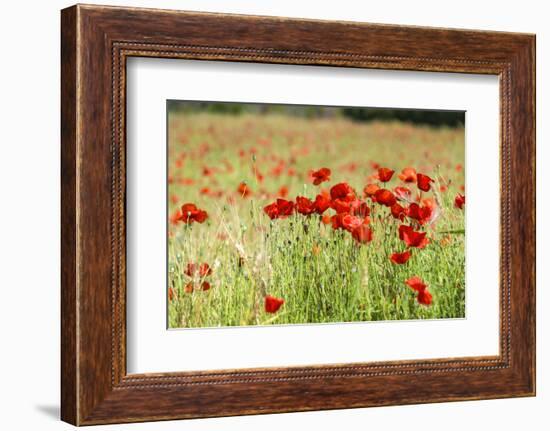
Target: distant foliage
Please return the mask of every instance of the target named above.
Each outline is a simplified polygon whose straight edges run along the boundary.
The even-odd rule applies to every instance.
[[[355,121],[360,121],[365,122],[377,120],[388,121],[398,121],[416,124],[421,124],[433,126],[440,126],[457,127],[464,126],[465,120],[465,113],[461,111],[447,111],[425,110],[397,109],[361,108],[342,108],[342,114],[347,117]]]
[[[267,115],[276,114],[302,118],[332,118],[345,117],[358,122],[368,122],[376,120],[387,121],[396,121],[422,125],[454,127],[463,127],[465,122],[465,114],[461,111],[447,111],[400,109],[370,108],[340,107],[300,105],[253,104],[222,102],[184,102],[170,99],[167,103],[168,112],[181,113],[204,113],[234,115],[253,114]]]

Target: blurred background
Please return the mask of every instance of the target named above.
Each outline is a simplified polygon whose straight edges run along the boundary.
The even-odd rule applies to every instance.
[[[421,125],[457,127],[464,126],[465,120],[465,111],[422,110],[418,109],[359,108],[353,107],[335,107],[303,105],[257,104],[253,104],[226,102],[212,102],[168,100],[168,112],[192,113],[197,112],[234,115],[249,114],[276,114],[307,118],[333,118],[342,117],[361,122],[368,122],[377,120],[384,121],[397,121]]]

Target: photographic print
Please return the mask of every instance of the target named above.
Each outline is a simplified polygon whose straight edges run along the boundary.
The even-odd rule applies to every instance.
[[[461,318],[465,317],[465,112],[453,111],[181,101],[167,101],[168,210],[167,221],[168,286],[167,291],[168,328],[199,328],[262,325],[311,324],[426,319]]]

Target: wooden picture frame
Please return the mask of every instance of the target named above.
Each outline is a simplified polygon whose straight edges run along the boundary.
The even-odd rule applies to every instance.
[[[61,419],[75,425],[82,425],[406,404],[526,396],[535,395],[535,35],[523,34],[232,15],[79,5],[62,10],[61,40],[62,174],[62,232]],[[399,70],[454,72],[498,75],[500,79],[501,216],[500,283],[500,352],[498,356],[277,368],[128,375],[126,371],[125,272],[125,64],[130,56],[350,67]]]

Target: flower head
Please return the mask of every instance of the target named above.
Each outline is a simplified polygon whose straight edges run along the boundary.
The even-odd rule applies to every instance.
[[[398,176],[402,181],[407,182],[413,182],[413,183],[417,181],[417,174],[415,169],[411,167],[407,167],[402,170],[402,171]]]
[[[310,176],[314,185],[318,185],[322,183],[323,182],[328,181],[330,180],[331,170],[328,168],[322,168],[318,170],[310,172]]]
[[[315,204],[311,200],[307,198],[302,196],[297,196],[296,199],[295,208],[297,212],[303,215],[309,215],[316,211]]]
[[[411,255],[410,251],[406,251],[401,253],[394,253],[390,256],[390,260],[395,264],[404,264],[410,259]]]
[[[352,236],[357,242],[361,244],[365,244],[373,240],[373,232],[371,227],[364,223],[354,228],[352,232]]]
[[[429,241],[426,237],[426,232],[420,232],[414,231],[414,229],[410,226],[405,225],[401,225],[398,230],[399,230],[399,238],[405,242],[408,247],[423,248],[427,245]]]
[[[178,220],[183,222],[187,224],[191,224],[194,222],[202,223],[209,217],[206,211],[198,209],[196,205],[191,203],[187,203],[181,206],[181,214]]]
[[[459,193],[455,198],[454,202],[454,206],[459,209],[463,209],[463,207],[465,203],[465,196]]]
[[[339,199],[343,200],[348,201],[355,199],[355,193],[353,189],[348,183],[343,182],[333,186],[330,190],[330,195],[333,200]]]
[[[275,297],[270,295],[266,295],[265,298],[264,308],[267,313],[276,313],[284,303],[284,299]]]
[[[389,207],[393,206],[396,202],[396,198],[394,194],[389,190],[385,189],[381,189],[377,190],[374,196],[376,202],[382,205]]]
[[[378,169],[378,177],[381,182],[386,182],[390,181],[395,171],[388,168],[383,167]]]
[[[417,185],[419,189],[426,192],[430,190],[430,183],[434,181],[433,179],[426,175],[419,173],[417,175]]]

